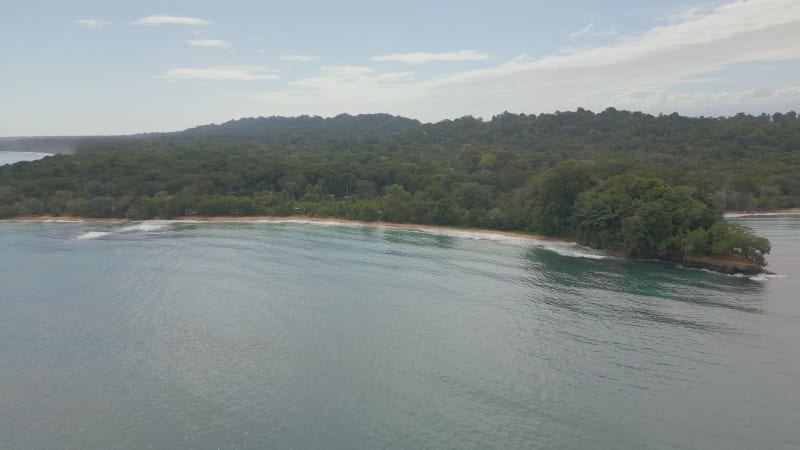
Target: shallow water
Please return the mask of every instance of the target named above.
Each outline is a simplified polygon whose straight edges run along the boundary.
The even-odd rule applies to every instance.
[[[665,264],[609,258],[576,246],[457,232],[425,232],[374,227],[288,223],[0,223],[0,448],[438,448],[775,449],[800,447],[800,302],[800,217],[735,218],[773,241],[772,267],[778,277],[749,279],[678,269]]]

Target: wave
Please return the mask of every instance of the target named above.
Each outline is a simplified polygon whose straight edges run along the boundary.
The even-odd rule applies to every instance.
[[[194,223],[211,224],[215,223],[286,224],[292,224],[357,228],[370,227],[392,230],[418,232],[464,239],[481,240],[486,240],[517,245],[531,245],[548,250],[563,256],[593,259],[606,259],[612,257],[604,253],[572,242],[556,242],[543,240],[525,236],[516,236],[488,231],[474,231],[412,225],[396,226],[391,224],[349,221],[282,218],[268,219],[239,219],[224,221],[180,220],[158,221],[163,224],[176,223]]]
[[[501,243],[507,243],[517,245],[530,245],[556,253],[563,256],[584,258],[591,259],[607,259],[612,257],[602,252],[571,242],[567,242],[547,241],[530,237],[514,236],[505,234],[482,231],[468,231],[434,228],[418,227],[420,228],[406,228],[407,230],[447,236],[465,239],[484,240],[488,240]]]
[[[171,221],[146,221],[144,222],[136,223],[118,228],[103,230],[101,231],[97,230],[85,232],[77,236],[75,239],[80,240],[89,240],[96,239],[116,234],[149,233],[167,230],[170,229]]]
[[[161,231],[169,228],[172,221],[146,221],[142,222],[120,228],[118,231],[122,233],[143,232],[150,232]]]
[[[394,226],[390,224],[366,223],[350,221],[304,219],[288,218],[262,219],[238,219],[226,221],[208,221],[187,219],[167,220],[154,220],[139,222],[108,231],[93,231],[82,234],[76,239],[94,239],[116,233],[150,233],[169,230],[176,224],[206,224],[210,225],[224,223],[259,224],[291,224],[356,228],[368,227],[415,232],[452,237],[461,239],[484,240],[520,246],[533,246],[553,252],[563,256],[593,259],[606,259],[612,257],[600,251],[571,242],[563,242],[543,240],[534,237],[518,236],[488,231],[476,231],[420,226]]]
[[[604,253],[572,242],[559,242],[547,241],[530,237],[516,236],[488,231],[474,231],[445,228],[420,226],[396,226],[389,224],[328,220],[290,219],[256,219],[252,220],[242,220],[230,221],[238,223],[300,224],[304,225],[354,227],[373,227],[391,230],[409,231],[464,239],[479,240],[485,240],[516,245],[531,245],[548,250],[563,256],[593,259],[606,259],[612,257]]]
[[[782,274],[774,274],[763,273],[753,276],[746,276],[749,280],[759,282],[764,282],[773,279],[779,279],[786,278],[786,275]]]
[[[89,231],[91,232],[86,232],[76,237],[75,239],[80,240],[88,240],[97,239],[106,236],[110,235],[112,233],[109,231]]]
[[[688,268],[684,266],[680,266],[686,270],[694,270],[708,273],[713,274],[719,276],[725,276],[735,278],[746,279],[757,282],[764,282],[768,281],[772,279],[781,279],[786,278],[786,274],[770,273],[766,273],[766,272],[755,275],[748,275],[740,273],[731,274],[727,274],[708,269]]]
[[[326,226],[349,227],[360,227],[369,226],[371,225],[354,222],[350,222],[331,220],[317,220],[295,219],[257,219],[251,220],[234,221],[238,223],[260,223],[283,224],[298,224],[311,225]]]
[[[800,215],[800,212],[792,211],[784,211],[782,212],[765,212],[743,213],[727,213],[723,214],[723,218],[741,218],[752,217],[775,216],[793,216]]]
[[[762,273],[754,276],[751,276],[747,277],[752,281],[756,281],[761,282],[766,281],[772,278],[776,278],[774,277],[776,276],[767,274]]]
[[[228,220],[176,219],[154,220],[146,221],[125,227],[119,230],[123,232],[134,231],[160,231],[168,228],[172,225],[181,224],[201,224],[205,225],[222,224],[295,224],[346,227],[355,227],[380,226],[376,224],[362,223],[351,221],[324,220],[302,219],[273,219],[255,218],[251,219],[241,218],[233,218]]]
[[[519,243],[523,243],[532,241],[532,239],[496,233],[481,231],[471,231],[440,228],[431,228],[422,226],[418,227],[394,227],[390,225],[379,225],[383,228],[412,231],[458,238],[480,240],[488,240],[500,242]]]
[[[536,246],[556,253],[563,256],[583,258],[599,260],[612,258],[611,256],[599,251],[574,243],[556,243],[546,242]]]

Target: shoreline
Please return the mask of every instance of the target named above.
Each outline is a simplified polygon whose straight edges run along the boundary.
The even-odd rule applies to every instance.
[[[154,221],[161,221],[195,223],[282,223],[344,225],[388,228],[418,231],[450,231],[488,235],[495,235],[548,242],[577,243],[573,240],[524,232],[476,228],[462,228],[453,226],[407,223],[398,223],[378,221],[364,221],[332,217],[319,217],[298,215],[286,216],[265,216],[184,216],[168,219],[159,218],[139,220],[134,220],[119,218],[95,218],[75,216],[23,216],[7,219],[0,219],[0,223],[24,222],[41,223],[107,223],[111,224],[134,223]]]
[[[786,215],[800,215],[800,207],[796,208],[789,208],[773,210],[761,211],[736,210],[726,211],[722,214],[724,218],[731,217],[763,216]]]
[[[383,222],[379,220],[373,221],[367,221],[334,217],[321,217],[300,215],[278,216],[268,215],[246,216],[181,216],[173,218],[130,219],[124,218],[100,218],[77,216],[60,216],[42,215],[40,216],[21,216],[10,218],[0,219],[0,223],[17,222],[84,222],[107,223],[120,223],[154,221],[217,222],[253,222],[257,221],[272,222],[301,222],[338,223],[356,225],[390,227],[404,229],[418,229],[422,228],[499,234],[532,239],[552,241],[576,242],[572,240],[518,231],[499,230],[483,228],[463,228],[455,226],[428,224]],[[731,210],[723,212],[723,217],[766,216],[781,215],[800,215],[800,207],[771,210]]]
[[[470,233],[485,237],[500,236],[534,241],[578,245],[590,249],[592,248],[569,239],[523,232],[475,228],[462,228],[451,226],[385,222],[379,221],[367,221],[330,217],[326,218],[300,215],[284,216],[265,216],[183,216],[170,219],[157,219],[133,220],[118,218],[94,218],[75,216],[25,216],[9,219],[0,219],[0,223],[98,223],[115,224],[157,222],[190,223],[261,223],[284,224],[310,224],[385,228],[433,233],[442,232]],[[682,261],[662,260],[686,269],[704,269],[723,274],[731,275],[740,273],[746,275],[772,274],[769,270],[742,258],[727,256],[689,257]],[[725,213],[726,217],[730,214],[735,214],[739,217],[754,215],[800,214],[800,208],[778,212],[760,213]],[[613,251],[601,250],[603,254],[612,257],[621,257]]]

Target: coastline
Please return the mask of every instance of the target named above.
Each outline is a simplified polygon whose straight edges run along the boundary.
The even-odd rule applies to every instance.
[[[153,218],[155,219],[134,220],[119,218],[97,218],[74,216],[23,216],[7,219],[0,219],[0,223],[23,222],[50,223],[64,223],[75,222],[119,224],[123,223],[157,221],[208,223],[251,223],[255,222],[274,223],[311,223],[335,225],[367,226],[422,231],[445,231],[469,233],[474,233],[488,236],[495,235],[548,242],[577,243],[573,240],[530,233],[500,230],[476,228],[464,228],[452,226],[374,221],[364,221],[332,217],[319,217],[298,215],[286,216],[184,216],[167,219]]]
[[[734,210],[724,212],[723,214],[724,218],[731,217],[765,216],[782,215],[800,215],[800,207],[796,208],[789,208],[772,210],[762,211]]]
[[[216,223],[262,223],[285,224],[310,224],[372,227],[425,232],[441,232],[475,234],[487,238],[494,236],[501,236],[541,242],[582,245],[574,240],[530,233],[476,228],[463,228],[451,226],[375,221],[367,221],[330,217],[318,217],[298,215],[286,216],[184,216],[168,219],[156,219],[134,220],[119,218],[95,218],[75,216],[24,216],[8,219],[0,219],[0,223],[96,223],[117,224],[151,222]],[[680,261],[664,261],[689,269],[704,269],[727,275],[740,274],[748,275],[771,274],[769,270],[749,261],[739,255],[722,255],[724,256],[688,257]],[[739,217],[760,215],[800,214],[800,208],[764,213],[725,213],[726,218],[729,214]],[[608,256],[627,258],[610,250],[600,250]]]

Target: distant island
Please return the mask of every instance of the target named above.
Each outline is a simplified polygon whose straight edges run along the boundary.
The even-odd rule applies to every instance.
[[[58,152],[59,138],[47,138],[48,151],[61,154],[39,160],[0,167],[0,218],[42,215],[140,219],[206,216],[299,215],[397,223],[428,224],[534,233],[569,239],[627,257],[658,259],[730,273],[756,273],[765,266],[770,242],[723,218],[724,210],[770,210],[800,206],[800,120],[794,112],[755,116],[741,114],[724,118],[688,118],[676,114],[656,116],[610,108],[600,113],[583,110],[536,115],[502,113],[487,121],[469,117],[429,124],[385,114],[334,117],[250,118],[176,132],[113,137],[63,138],[65,152]],[[30,148],[34,145],[5,138],[0,145]]]

